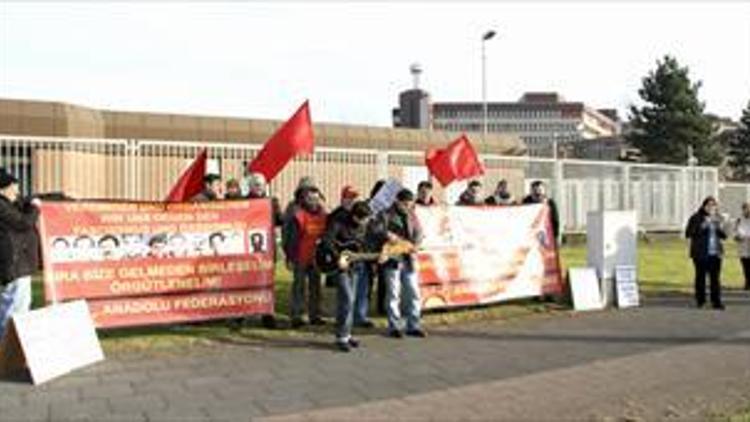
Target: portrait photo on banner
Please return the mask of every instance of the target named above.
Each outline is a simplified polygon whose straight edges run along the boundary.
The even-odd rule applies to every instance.
[[[137,259],[186,258],[238,255],[248,253],[264,252],[268,249],[265,232],[256,230],[245,232],[248,240],[246,247],[244,230],[234,229],[210,232],[138,233],[85,235],[73,236],[58,236],[50,239],[51,262],[56,263],[102,261],[132,260]]]

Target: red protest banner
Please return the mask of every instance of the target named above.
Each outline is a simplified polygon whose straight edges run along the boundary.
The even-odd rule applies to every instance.
[[[491,303],[520,298],[561,293],[563,288],[557,250],[549,220],[549,208],[539,204],[509,207],[417,207],[417,216],[425,235],[417,259],[423,308],[427,309]]]
[[[92,318],[97,326],[105,326],[109,328],[128,326],[182,322],[232,317],[255,314],[268,314],[273,312],[274,297],[272,289],[258,289],[254,290],[238,290],[169,295],[163,295],[90,301],[90,306]]]
[[[273,260],[262,256],[237,255],[222,257],[171,258],[158,262],[151,258],[142,260],[99,262],[95,268],[87,268],[78,263],[61,263],[55,266],[52,273],[56,282],[54,294],[59,301],[76,298],[105,298],[119,296],[147,295],[205,290],[220,290],[255,287],[273,287]]]
[[[47,302],[87,298],[97,327],[109,327],[221,318],[248,314],[273,312],[273,293],[274,245],[269,200],[257,200],[190,203],[123,202],[44,202],[41,209],[40,229],[44,265],[45,295]],[[238,296],[242,293],[264,300],[234,302],[220,301],[205,307],[179,307],[182,301],[214,295]],[[168,303],[173,311],[156,314],[147,312],[99,312],[103,309],[117,309],[118,303]]]

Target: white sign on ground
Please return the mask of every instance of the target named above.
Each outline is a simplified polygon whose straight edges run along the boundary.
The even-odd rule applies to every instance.
[[[629,265],[615,266],[616,295],[617,297],[617,304],[619,308],[627,308],[640,306],[639,295],[639,288],[637,278],[637,270],[635,266]]]
[[[40,384],[87,365],[103,360],[104,357],[86,301],[80,300],[46,307],[26,313],[14,315],[11,319],[0,347],[0,373],[9,373],[25,367],[29,370],[33,384]]]
[[[602,299],[596,268],[571,268],[568,270],[570,287],[573,301],[574,309],[579,311],[600,310],[604,308],[604,303]]]

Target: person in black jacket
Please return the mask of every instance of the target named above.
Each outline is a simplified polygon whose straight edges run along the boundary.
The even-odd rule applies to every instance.
[[[31,286],[31,277],[37,270],[39,264],[38,247],[38,239],[35,226],[39,214],[38,207],[40,203],[39,198],[26,201],[19,201],[19,191],[18,180],[4,169],[0,167],[0,322],[0,340],[3,335],[8,321],[13,314],[26,312],[30,309],[32,297]]]
[[[396,257],[392,257],[382,264],[386,285],[386,307],[388,323],[388,336],[395,338],[402,338],[404,333],[402,326],[401,313],[402,303],[406,319],[406,335],[417,337],[425,337],[426,333],[421,329],[421,302],[419,282],[416,270],[415,257],[411,254],[406,254]],[[381,250],[385,243],[403,240],[411,242],[416,248],[422,240],[423,235],[418,221],[414,213],[415,197],[409,189],[403,189],[397,194],[396,201],[391,207],[377,216],[371,228],[373,249]]]
[[[224,199],[231,200],[243,199],[243,195],[242,195],[240,183],[237,179],[232,178],[226,181],[225,186],[224,195]]]
[[[335,328],[336,344],[341,351],[347,352],[359,346],[359,341],[351,336],[352,327],[358,318],[361,326],[362,317],[362,308],[358,301],[367,299],[366,293],[363,294],[360,285],[367,283],[367,275],[365,270],[366,262],[354,262],[338,270],[332,278],[337,284],[336,324]],[[368,225],[372,212],[367,202],[363,201],[357,201],[352,205],[350,210],[345,208],[339,213],[337,218],[328,220],[325,233],[321,241],[338,251],[363,252],[371,250],[368,244]],[[366,319],[367,302],[365,302],[364,307]]]
[[[416,204],[423,206],[433,206],[437,204],[432,194],[433,190],[433,184],[429,181],[423,181],[418,184],[417,191],[417,195]]]
[[[342,188],[340,198],[340,204],[328,216],[328,221],[335,220],[345,220],[359,196],[359,192],[351,185],[347,185]]]
[[[689,218],[685,232],[686,238],[690,239],[690,255],[693,261],[695,269],[695,278],[694,283],[696,304],[698,308],[703,308],[706,299],[705,284],[706,274],[710,279],[710,298],[714,309],[724,310],[724,306],[721,299],[721,290],[720,279],[723,250],[722,240],[726,239],[727,235],[723,228],[723,219],[718,212],[718,201],[713,197],[709,196],[703,202],[700,208]]]
[[[485,205],[492,205],[496,206],[501,205],[511,205],[515,204],[515,200],[511,194],[508,189],[508,184],[507,180],[503,179],[499,181],[493,194],[485,199]]]
[[[199,193],[192,198],[191,197],[191,201],[200,202],[214,201],[220,199],[222,199],[221,192],[222,187],[221,182],[221,177],[217,174],[206,174],[203,178],[204,189]]]
[[[359,196],[359,192],[351,185],[347,185],[342,188],[340,198],[340,204],[328,215],[326,224],[330,225],[332,221],[345,221],[347,218],[355,202]],[[326,275],[325,280],[325,287],[337,287],[338,283],[335,279],[335,275]],[[367,295],[369,289],[364,289],[364,294]],[[362,289],[364,286],[357,285],[357,289]]]
[[[376,304],[375,309],[376,313],[381,316],[386,315],[385,299],[386,295],[385,279],[382,266],[376,263],[371,263],[366,266],[368,291],[368,302],[372,302],[372,292],[375,291],[377,292],[375,300]],[[375,182],[370,191],[369,200],[372,200],[386,183],[386,179],[380,179]]]
[[[558,209],[554,200],[547,197],[544,184],[542,181],[538,180],[531,183],[531,193],[523,199],[523,204],[530,204],[545,203],[549,206],[552,229],[555,240],[559,239],[559,218]]]
[[[252,173],[247,177],[248,191],[245,198],[250,199],[260,199],[269,198],[267,181],[263,175],[259,173]],[[272,223],[274,227],[281,227],[283,224],[283,216],[280,204],[280,202],[276,196],[271,196],[272,213]]]
[[[460,195],[459,199],[455,205],[462,206],[476,206],[483,205],[482,194],[482,186],[481,182],[477,180],[472,180],[468,185],[464,192]]]

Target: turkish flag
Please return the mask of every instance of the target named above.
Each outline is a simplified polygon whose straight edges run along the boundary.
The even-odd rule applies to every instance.
[[[281,126],[265,144],[262,149],[248,167],[249,171],[263,174],[268,183],[298,154],[312,154],[314,146],[314,139],[308,101],[305,101],[290,119]]]
[[[174,202],[183,202],[188,201],[203,190],[203,179],[206,173],[207,153],[207,149],[203,149],[198,155],[190,166],[186,169],[172,188],[165,201]]]
[[[477,154],[466,135],[464,134],[446,147],[442,149],[431,149],[426,152],[425,162],[431,174],[434,175],[441,185],[446,186],[456,180],[461,180],[466,179],[484,174],[484,169]]]

